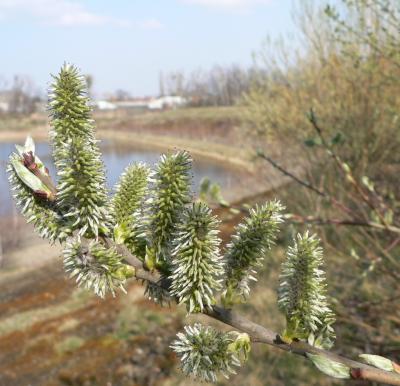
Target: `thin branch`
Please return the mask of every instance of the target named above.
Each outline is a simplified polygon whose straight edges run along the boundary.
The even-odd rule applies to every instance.
[[[252,340],[255,342],[267,344],[288,352],[298,355],[307,357],[307,353],[322,356],[333,361],[341,363],[349,367],[351,376],[354,379],[366,380],[389,384],[390,385],[400,385],[400,374],[384,371],[354,360],[349,359],[328,351],[311,346],[306,343],[298,341],[294,341],[289,344],[282,341],[277,333],[253,322],[234,312],[214,305],[212,310],[207,311],[206,314],[211,317],[242,331],[248,333]]]
[[[313,110],[311,108],[309,116],[309,121],[319,137],[323,146],[327,152],[333,159],[335,163],[339,169],[344,175],[349,177],[348,180],[353,186],[356,191],[367,206],[378,215],[380,221],[384,224],[385,228],[388,228],[388,224],[382,214],[374,204],[364,190],[360,185],[354,176],[350,168],[346,170],[343,162],[339,156],[334,152],[332,147],[326,140],[321,127],[319,125],[317,119]]]
[[[355,216],[352,210],[331,196],[317,188],[313,185],[300,179],[286,169],[281,166],[271,158],[262,152],[258,152],[258,156],[269,163],[283,174],[289,177],[299,184],[331,202],[334,206],[340,209],[346,213]],[[320,225],[335,224],[340,225],[344,225],[368,227],[376,229],[388,231],[394,233],[400,234],[400,227],[395,226],[385,223],[381,224],[376,222],[357,220],[356,219],[350,220],[340,220],[320,219],[309,217],[305,217],[305,222],[314,222]]]
[[[325,192],[319,189],[310,183],[302,180],[286,169],[281,166],[275,161],[267,155],[260,151],[259,150],[258,156],[266,161],[271,165],[278,170],[283,174],[287,176],[302,186],[312,191],[322,197],[326,199],[330,202],[336,207],[348,214],[353,215],[353,211],[342,203],[331,196]]]
[[[325,350],[318,349],[303,342],[295,341],[289,344],[282,341],[279,334],[253,322],[238,314],[230,310],[218,306],[214,306],[210,309],[205,309],[204,314],[248,334],[251,338],[253,342],[266,344],[294,354],[307,357],[307,353],[319,355],[334,361],[344,364],[350,368],[350,374],[353,379],[365,380],[378,382],[396,386],[400,386],[400,373],[389,372],[378,369],[360,362],[355,361]],[[111,238],[102,237],[101,239],[107,247],[115,247],[117,251],[123,258],[126,262],[135,268],[135,277],[136,279],[150,282],[163,289],[169,291],[170,284],[168,279],[161,276],[159,272],[146,270],[142,261],[132,254],[126,246],[122,244],[116,244]],[[89,241],[84,239],[83,243]],[[296,180],[301,181],[292,175]]]
[[[259,157],[265,160],[271,164],[272,166],[278,170],[283,174],[289,177],[296,182],[301,185],[312,191],[318,195],[325,198],[329,198],[327,194],[308,182],[302,180],[287,170],[282,167],[275,161],[271,158],[262,152],[258,150],[257,154]]]
[[[302,216],[293,214],[288,218],[296,222],[305,223],[314,223],[318,225],[336,225],[353,226],[357,226],[376,229],[379,230],[389,230],[390,232],[400,234],[400,228],[395,226],[389,226],[391,225],[386,226],[382,224],[374,222],[361,220],[352,220],[338,219],[330,218],[326,219],[318,217],[308,216]]]
[[[223,308],[219,306],[214,306],[210,309],[207,309],[203,312],[210,317],[248,334],[251,338],[253,342],[266,344],[297,355],[307,357],[307,353],[311,354],[320,355],[333,361],[341,363],[350,368],[350,376],[354,379],[373,381],[391,385],[400,386],[400,374],[381,370],[357,361],[352,360],[338,355],[329,351],[320,349],[299,341],[294,341],[289,344],[282,341],[279,334],[247,319],[234,311]],[[158,272],[151,272],[143,268],[143,263],[137,257],[133,256],[125,246],[115,245],[115,246],[124,259],[135,267],[135,277],[140,280],[146,280],[156,285],[165,290],[169,290],[168,282],[164,281]],[[112,245],[113,241],[107,238],[107,244]]]

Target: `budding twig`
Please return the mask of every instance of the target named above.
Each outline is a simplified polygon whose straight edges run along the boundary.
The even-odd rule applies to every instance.
[[[283,342],[278,333],[247,319],[234,311],[216,305],[211,308],[205,308],[203,314],[248,334],[254,343],[266,344],[291,353],[296,355],[305,356],[312,354],[320,355],[335,362],[341,363],[349,367],[350,376],[354,379],[385,383],[389,385],[400,386],[400,374],[384,371],[363,363],[341,356],[329,351],[317,348],[304,342],[294,340],[290,343]],[[169,291],[169,284],[162,281],[160,275],[155,272],[151,272],[145,269],[142,262],[130,253],[128,249],[118,245],[116,245],[117,250],[121,253],[125,261],[130,262],[135,268],[135,277],[139,280],[147,281],[160,287],[165,290]],[[106,240],[112,246],[113,240]]]

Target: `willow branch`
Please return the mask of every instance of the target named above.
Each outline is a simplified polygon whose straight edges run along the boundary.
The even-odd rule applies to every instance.
[[[302,216],[294,214],[290,215],[290,220],[301,223],[313,223],[319,225],[335,225],[354,226],[358,226],[367,228],[371,228],[379,230],[387,230],[393,233],[400,234],[400,228],[395,226],[388,225],[386,226],[382,224],[374,222],[369,221],[357,220],[350,220],[330,218],[324,219],[324,218],[309,216]]]
[[[344,212],[353,216],[355,215],[352,210],[325,192],[317,188],[308,182],[302,180],[286,169],[284,168],[266,154],[259,152],[258,156],[266,161],[283,174],[287,176],[302,186],[331,202],[334,206],[340,209]],[[387,224],[386,222],[381,224],[376,222],[355,220],[357,219],[350,220],[346,220],[324,219],[308,217],[303,217],[303,222],[313,222],[322,225],[333,224],[340,225],[355,226],[368,227],[380,230],[388,231],[392,233],[400,234],[400,227]],[[301,217],[296,215],[297,218],[300,219]]]
[[[294,354],[306,357],[308,353],[322,356],[336,362],[342,363],[350,368],[350,376],[354,379],[373,381],[393,385],[400,385],[400,374],[384,371],[357,361],[352,360],[329,351],[324,350],[311,346],[306,343],[298,341],[294,341],[289,344],[282,341],[277,333],[245,318],[239,314],[229,310],[216,306],[211,310],[207,311],[207,315],[246,333],[250,336],[253,342],[262,343],[269,345]]]
[[[294,341],[289,344],[282,341],[279,334],[269,329],[247,319],[234,311],[223,308],[219,306],[214,306],[210,309],[205,309],[204,314],[212,318],[248,334],[253,342],[266,344],[294,354],[306,357],[307,353],[319,355],[334,361],[344,364],[350,368],[350,376],[354,379],[373,381],[396,386],[400,386],[400,374],[381,370],[365,364],[338,355],[334,353],[311,346],[306,343],[298,341]],[[135,268],[135,278],[139,280],[147,281],[165,290],[169,291],[169,281],[161,276],[158,271],[150,271],[144,268],[143,262],[131,253],[127,247],[123,244],[116,244],[112,239],[104,237],[102,240],[108,247],[115,247],[117,251],[123,258],[126,262]],[[82,240],[84,244],[88,240]]]
[[[349,177],[348,179],[356,191],[367,206],[378,215],[379,218],[382,223],[387,229],[388,225],[382,214],[374,204],[364,190],[357,181],[353,174],[351,170],[345,170],[344,164],[340,157],[333,151],[332,147],[326,140],[322,130],[318,123],[315,115],[312,109],[310,111],[309,121],[319,137],[323,146],[327,152],[332,158],[339,169],[344,175]]]
[[[300,185],[304,187],[330,202],[336,207],[348,214],[353,215],[353,211],[342,203],[331,196],[327,193],[319,189],[310,183],[302,180],[286,169],[281,166],[277,162],[267,155],[262,152],[258,152],[258,157],[265,160],[272,166],[286,176],[290,178]]]
[[[258,151],[257,155],[269,163],[276,169],[280,171],[281,173],[290,178],[299,184],[314,192],[315,193],[320,196],[329,199],[329,196],[324,192],[319,189],[310,183],[302,180],[292,173],[278,164],[277,162],[267,155],[260,151]]]
[[[218,306],[214,306],[210,309],[206,309],[203,313],[212,318],[248,334],[251,338],[253,342],[258,343],[266,344],[291,353],[305,357],[309,354],[315,354],[343,364],[349,367],[352,379],[365,380],[400,386],[400,374],[397,373],[384,371],[357,361],[352,360],[334,353],[311,346],[306,343],[298,341],[294,341],[289,344],[282,341],[279,334],[269,329],[251,321],[235,312]],[[123,245],[115,245],[114,245],[127,263],[131,264],[135,269],[135,277],[140,280],[148,281],[168,291],[169,287],[168,281],[164,280],[158,272],[151,272],[145,269],[141,260],[131,254],[129,250]],[[109,239],[105,239],[108,245],[113,245],[113,241]]]

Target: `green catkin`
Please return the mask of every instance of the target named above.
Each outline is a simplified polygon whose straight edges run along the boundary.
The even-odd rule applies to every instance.
[[[99,296],[103,298],[109,291],[115,297],[115,290],[118,288],[125,292],[124,285],[126,279],[134,275],[134,269],[130,266],[123,263],[122,258],[116,251],[115,248],[108,248],[97,241],[91,240],[86,246],[79,237],[74,239],[69,239],[63,252],[65,270],[70,274],[70,277],[76,277],[77,284],[93,291]]]
[[[195,377],[202,381],[213,382],[217,382],[217,375],[222,374],[226,379],[232,374],[236,374],[235,368],[241,365],[237,350],[231,350],[232,344],[235,340],[236,334],[232,333],[221,332],[211,327],[205,327],[198,323],[191,326],[185,326],[184,332],[177,334],[178,339],[173,342],[171,346],[181,360],[181,368],[184,374]]]
[[[162,155],[160,160],[156,166],[155,170],[151,175],[151,197],[148,202],[149,207],[148,214],[148,229],[150,249],[157,265],[163,267],[167,270],[171,257],[171,240],[177,224],[184,208],[191,200],[191,174],[192,160],[190,155],[185,151],[178,151],[177,153]]]
[[[115,194],[112,200],[111,206],[111,210],[115,223],[114,234],[117,240],[127,245],[131,252],[143,259],[146,251],[145,224],[145,216],[143,212],[143,208],[146,197],[148,193],[148,179],[150,171],[148,167],[143,163],[131,164],[126,168],[121,176],[119,181],[115,188]]]
[[[9,179],[17,206],[28,222],[32,222],[41,235],[51,241],[66,242],[63,252],[65,270],[81,285],[104,298],[109,292],[114,296],[117,289],[124,291],[126,280],[135,275],[135,269],[129,265],[117,251],[117,244],[125,244],[133,254],[143,260],[144,267],[160,276],[159,283],[148,282],[146,293],[157,302],[175,300],[186,305],[188,312],[206,312],[215,305],[217,292],[223,290],[222,302],[226,308],[249,297],[249,284],[267,252],[275,242],[282,217],[283,206],[276,200],[250,210],[249,216],[238,225],[224,257],[220,255],[219,221],[203,202],[191,203],[191,156],[184,151],[163,155],[152,173],[144,164],[134,164],[127,167],[116,186],[113,198],[108,200],[105,182],[105,171],[94,129],[85,80],[74,66],[64,65],[52,84],[49,105],[51,121],[50,133],[58,179],[57,193],[44,165],[34,153],[34,142],[29,136],[24,147],[17,145],[17,152],[11,155],[8,167]],[[286,329],[282,337],[286,341],[302,339],[317,347],[330,348],[335,338],[332,326],[335,319],[327,301],[325,275],[322,269],[322,250],[316,237],[306,234],[297,236],[293,246],[289,247],[286,260],[282,265],[277,304],[286,317]],[[180,359],[183,372],[205,381],[216,382],[219,374],[228,378],[247,356],[250,349],[250,336],[233,331],[223,332],[196,324],[185,328],[171,346]],[[341,378],[350,378],[349,368],[321,360],[321,355],[307,355],[320,370],[329,375]],[[209,192],[211,184],[205,181],[204,190]],[[225,206],[220,196],[218,201]]]
[[[212,216],[211,210],[204,203],[195,203],[183,212],[181,222],[178,224],[173,241],[173,247],[171,265],[171,273],[170,278],[172,283],[170,289],[171,295],[176,296],[180,303],[185,303],[187,307],[188,312],[199,312],[203,311],[205,307],[211,307],[215,302],[215,292],[221,289],[221,283],[224,272],[224,266],[219,247],[221,241],[218,236],[218,230],[219,222],[215,216]]]
[[[105,184],[105,171],[97,141],[94,136],[94,126],[91,117],[91,110],[87,94],[85,78],[80,75],[75,67],[66,64],[62,68],[51,86],[49,105],[51,124],[50,136],[53,149],[53,154],[59,182],[57,197],[57,204],[64,217],[68,222],[68,228],[88,237],[96,237],[100,234],[108,234],[110,219],[107,212],[107,192]]]
[[[225,304],[228,306],[235,302],[248,297],[250,290],[249,284],[250,280],[256,280],[254,276],[256,267],[260,265],[263,260],[266,253],[274,243],[279,229],[279,224],[283,222],[282,215],[283,206],[277,201],[271,201],[263,205],[250,209],[249,216],[238,225],[230,243],[227,247],[225,258],[226,260],[226,279],[224,297]]]
[[[310,236],[308,232],[301,235],[300,233],[295,240],[293,245],[288,248],[286,260],[282,265],[282,271],[280,277],[280,284],[278,292],[278,303],[279,307],[286,317],[287,325],[284,335],[289,340],[294,338],[307,339],[313,344],[322,347],[328,348],[332,346],[335,336],[332,326],[335,320],[334,315],[329,306],[326,294],[325,272],[322,270],[323,258],[322,248],[319,245],[319,239],[314,235]]]

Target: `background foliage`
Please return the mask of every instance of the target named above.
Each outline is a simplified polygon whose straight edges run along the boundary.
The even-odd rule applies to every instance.
[[[338,332],[340,341],[346,343],[348,350],[371,350],[382,354],[396,357],[399,353],[400,309],[396,297],[399,292],[399,234],[386,229],[376,230],[367,226],[338,226],[344,222],[376,222],[388,226],[397,224],[399,201],[398,180],[400,134],[399,109],[399,76],[400,64],[399,5],[397,1],[385,1],[344,0],[330,6],[317,7],[313,2],[302,3],[296,15],[302,42],[301,49],[295,52],[288,50],[284,42],[277,45],[267,43],[257,55],[258,65],[267,70],[259,81],[245,97],[246,110],[244,119],[252,136],[253,146],[262,154],[275,156],[274,143],[285,144],[285,160],[280,165],[315,187],[321,194],[292,182],[284,193],[290,211],[297,215],[293,218],[303,223],[323,224],[319,229],[328,248],[328,275],[335,288],[336,309],[339,324],[344,323]]]

